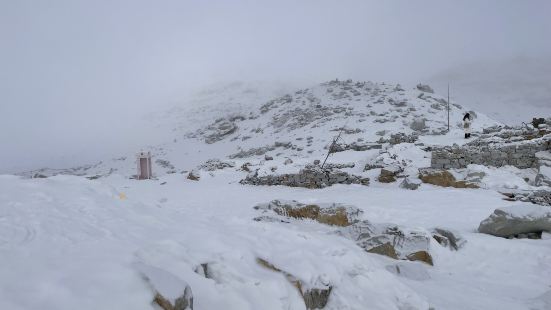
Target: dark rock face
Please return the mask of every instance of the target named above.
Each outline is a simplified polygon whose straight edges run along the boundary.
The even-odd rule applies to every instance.
[[[359,177],[361,176],[351,175],[345,172],[337,170],[323,169],[316,166],[308,166],[295,174],[269,175],[260,177],[256,174],[250,174],[244,179],[240,181],[241,184],[258,185],[281,185],[293,187],[302,187],[315,189],[330,186],[336,184],[354,184],[369,185],[369,178]]]
[[[523,234],[530,234],[534,233],[539,234],[543,231],[551,232],[551,208],[546,206],[530,205],[518,205],[509,207],[496,209],[493,214],[481,222],[478,231],[482,233],[490,234],[495,236],[508,238],[517,237]]]

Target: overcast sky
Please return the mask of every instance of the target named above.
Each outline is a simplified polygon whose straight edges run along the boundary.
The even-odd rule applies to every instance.
[[[191,90],[217,82],[237,80],[279,80],[300,83],[315,83],[335,78],[415,83],[449,68],[477,61],[508,59],[515,57],[549,57],[551,53],[551,1],[335,1],[150,1],[0,0],[0,172],[50,165],[57,165],[109,154],[135,140],[131,133],[139,116],[181,99]]]

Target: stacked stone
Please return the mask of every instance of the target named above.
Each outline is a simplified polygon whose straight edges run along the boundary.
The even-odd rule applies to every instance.
[[[280,185],[294,187],[317,188],[321,188],[337,184],[356,184],[369,185],[369,178],[365,178],[358,176],[349,174],[345,172],[337,170],[331,170],[316,168],[306,168],[299,171],[299,173],[293,174],[270,175],[264,176],[250,175],[240,181],[241,184],[258,185]]]
[[[433,150],[431,162],[431,168],[442,169],[453,169],[464,168],[470,164],[475,164],[498,167],[509,165],[522,169],[536,167],[538,166],[538,160],[535,155],[537,152],[544,151],[551,149],[551,134],[539,139],[527,140],[517,143],[507,143],[486,144],[479,142],[475,145],[468,145],[461,147],[456,146],[450,147],[444,147]]]

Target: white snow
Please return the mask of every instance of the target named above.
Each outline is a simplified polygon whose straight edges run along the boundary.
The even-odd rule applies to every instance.
[[[0,277],[0,309],[151,309],[152,291],[141,278],[136,262],[160,268],[189,284],[193,290],[196,309],[305,309],[300,296],[281,274],[262,268],[255,263],[256,257],[264,258],[279,268],[314,286],[320,281],[335,285],[327,309],[383,309],[427,309],[429,305],[439,309],[528,309],[529,300],[547,291],[551,274],[551,240],[508,240],[472,232],[495,208],[510,205],[493,191],[448,189],[425,186],[417,191],[407,191],[376,184],[370,187],[356,186],[335,186],[320,190],[277,187],[252,187],[231,183],[230,175],[219,175],[196,182],[185,179],[182,175],[167,175],[158,180],[138,181],[114,175],[95,181],[69,176],[58,176],[46,179],[23,179],[11,176],[0,176]],[[457,230],[468,240],[466,246],[455,253],[434,243],[430,244],[436,266],[425,267],[429,276],[405,276],[392,274],[385,267],[394,261],[385,257],[364,252],[351,241],[328,233],[321,224],[311,223],[312,229],[299,230],[281,223],[259,223],[251,219],[259,214],[252,208],[256,203],[267,202],[274,198],[295,199],[304,202],[341,202],[355,205],[364,210],[365,219],[426,228],[441,226]],[[206,279],[192,271],[201,263],[211,263],[215,279]]]
[[[151,309],[155,289],[165,292],[173,300],[188,283],[194,294],[194,310],[305,309],[304,303],[298,291],[282,274],[260,266],[256,258],[262,258],[300,280],[305,288],[334,286],[326,309],[449,309],[453,310],[498,309],[544,309],[551,283],[551,239],[545,233],[541,240],[507,239],[476,233],[479,223],[496,209],[511,206],[496,189],[534,189],[524,179],[534,180],[537,171],[506,167],[498,169],[472,165],[453,174],[465,176],[472,172],[484,172],[480,189],[454,189],[422,184],[418,190],[399,189],[399,182],[384,184],[375,181],[380,169],[364,170],[364,165],[380,158],[385,164],[400,163],[406,166],[404,173],[415,179],[418,168],[430,166],[430,153],[422,148],[427,145],[465,144],[459,121],[466,108],[453,106],[451,132],[443,135],[421,135],[418,143],[407,143],[361,152],[348,150],[331,155],[329,163],[356,163],[347,172],[372,178],[370,186],[339,185],[317,190],[301,188],[244,186],[238,183],[248,173],[239,169],[247,162],[261,174],[295,172],[316,159],[323,160],[336,130],[348,120],[347,127],[364,131],[342,135],[345,142],[374,142],[395,132],[411,133],[410,124],[413,119],[424,118],[430,129],[445,129],[444,111],[430,107],[442,98],[432,94],[430,99],[420,99],[418,90],[394,91],[394,85],[367,83],[359,95],[334,100],[326,84],[293,94],[294,105],[275,108],[263,114],[258,108],[272,97],[247,85],[238,85],[204,93],[196,99],[201,108],[191,111],[179,108],[151,117],[151,122],[158,125],[159,144],[148,148],[154,155],[154,180],[130,180],[136,169],[133,152],[89,166],[62,171],[41,171],[47,175],[61,172],[80,175],[30,179],[8,175],[0,176],[0,309],[20,310],[41,309]],[[459,232],[467,242],[459,251],[451,251],[432,240],[430,246],[434,267],[417,262],[396,261],[384,256],[365,252],[352,241],[335,234],[327,227],[313,221],[304,221],[299,225],[253,221],[260,213],[252,207],[275,199],[294,200],[305,203],[342,203],[355,206],[364,211],[362,218],[377,223],[393,223],[420,230],[442,227]],[[351,114],[339,113],[299,128],[277,127],[271,123],[276,116],[298,107],[308,107],[313,96],[325,107],[346,107]],[[236,123],[239,130],[218,142],[206,145],[200,136],[194,139],[185,136],[229,113],[240,113],[247,118]],[[230,153],[273,144],[277,141],[292,143],[296,148],[280,148],[267,152],[274,160],[266,161],[264,155],[228,159]],[[199,170],[200,181],[186,180],[187,173],[212,158],[234,161],[236,167],[213,171]],[[498,123],[477,112],[473,132]],[[209,265],[208,279],[194,271],[205,262]],[[406,108],[388,104],[389,97],[396,102],[407,100]],[[168,160],[174,168],[156,163],[157,159]],[[294,163],[283,164],[288,157]],[[298,112],[290,116],[301,118]]]

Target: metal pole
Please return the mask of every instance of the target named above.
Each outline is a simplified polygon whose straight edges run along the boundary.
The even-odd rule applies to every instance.
[[[450,130],[450,104],[449,87],[449,82],[448,85],[448,91],[447,108],[447,125],[448,133]]]

